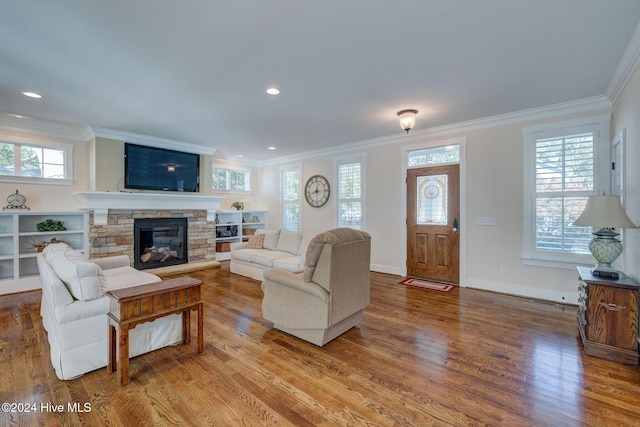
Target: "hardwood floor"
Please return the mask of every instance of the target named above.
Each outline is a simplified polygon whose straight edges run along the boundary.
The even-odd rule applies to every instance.
[[[196,355],[196,343],[165,348],[130,360],[131,383],[119,388],[115,374],[108,375],[104,368],[70,381],[57,380],[49,359],[49,346],[39,313],[40,291],[0,297],[0,402],[27,404],[34,412],[0,412],[0,426],[60,425],[125,426],[178,425],[247,426],[256,425],[311,426],[362,425],[374,426],[484,425],[517,426],[530,425],[574,426],[637,425],[640,421],[640,369],[584,355],[578,335],[575,307],[559,306],[465,288],[444,293],[398,285],[399,277],[372,273],[371,300],[362,324],[321,348],[276,331],[262,318],[260,282],[234,275],[224,268],[187,273],[205,282],[205,353]]]

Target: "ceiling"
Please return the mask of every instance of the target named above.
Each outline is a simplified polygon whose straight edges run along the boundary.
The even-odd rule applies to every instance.
[[[263,161],[341,145],[402,134],[396,112],[410,107],[419,110],[414,131],[604,94],[640,19],[640,0],[402,0],[325,0],[321,1],[277,0],[212,1],[136,0],[82,1],[75,0],[5,1],[0,16],[0,115],[17,114],[33,119],[115,130],[213,147],[229,158],[242,154],[246,161]],[[20,93],[28,90],[43,94],[42,100],[27,99]],[[264,91],[274,85],[281,95],[271,96]]]

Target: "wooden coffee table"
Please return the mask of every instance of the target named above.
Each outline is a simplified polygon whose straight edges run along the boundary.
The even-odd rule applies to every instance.
[[[198,353],[203,353],[203,303],[201,297],[201,286],[203,282],[190,277],[180,278],[110,291],[106,293],[110,298],[110,311],[107,315],[108,319],[108,374],[117,370],[118,384],[121,386],[129,383],[129,331],[140,324],[173,314],[182,313],[182,343],[187,345],[190,341],[190,310],[197,310]]]

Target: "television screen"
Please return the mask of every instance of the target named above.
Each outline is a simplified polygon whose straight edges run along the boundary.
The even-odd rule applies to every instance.
[[[199,155],[195,154],[133,144],[125,143],[125,188],[132,189],[191,192],[199,192]]]

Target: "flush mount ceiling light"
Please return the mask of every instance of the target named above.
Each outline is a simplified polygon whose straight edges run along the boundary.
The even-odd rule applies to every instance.
[[[267,93],[270,95],[278,95],[280,93],[279,89],[275,88],[276,87],[271,87],[266,90],[266,94]]]
[[[27,91],[20,92],[25,96],[36,99],[41,99],[42,97],[43,96],[35,92]]]
[[[269,145],[268,150],[276,150],[276,147],[274,146],[270,146]]]
[[[168,172],[172,173],[175,172],[176,168],[176,165],[174,164],[168,164]]]
[[[397,112],[397,114],[400,118],[400,127],[408,133],[414,127],[415,123],[415,117],[418,111],[414,109],[408,109]]]

